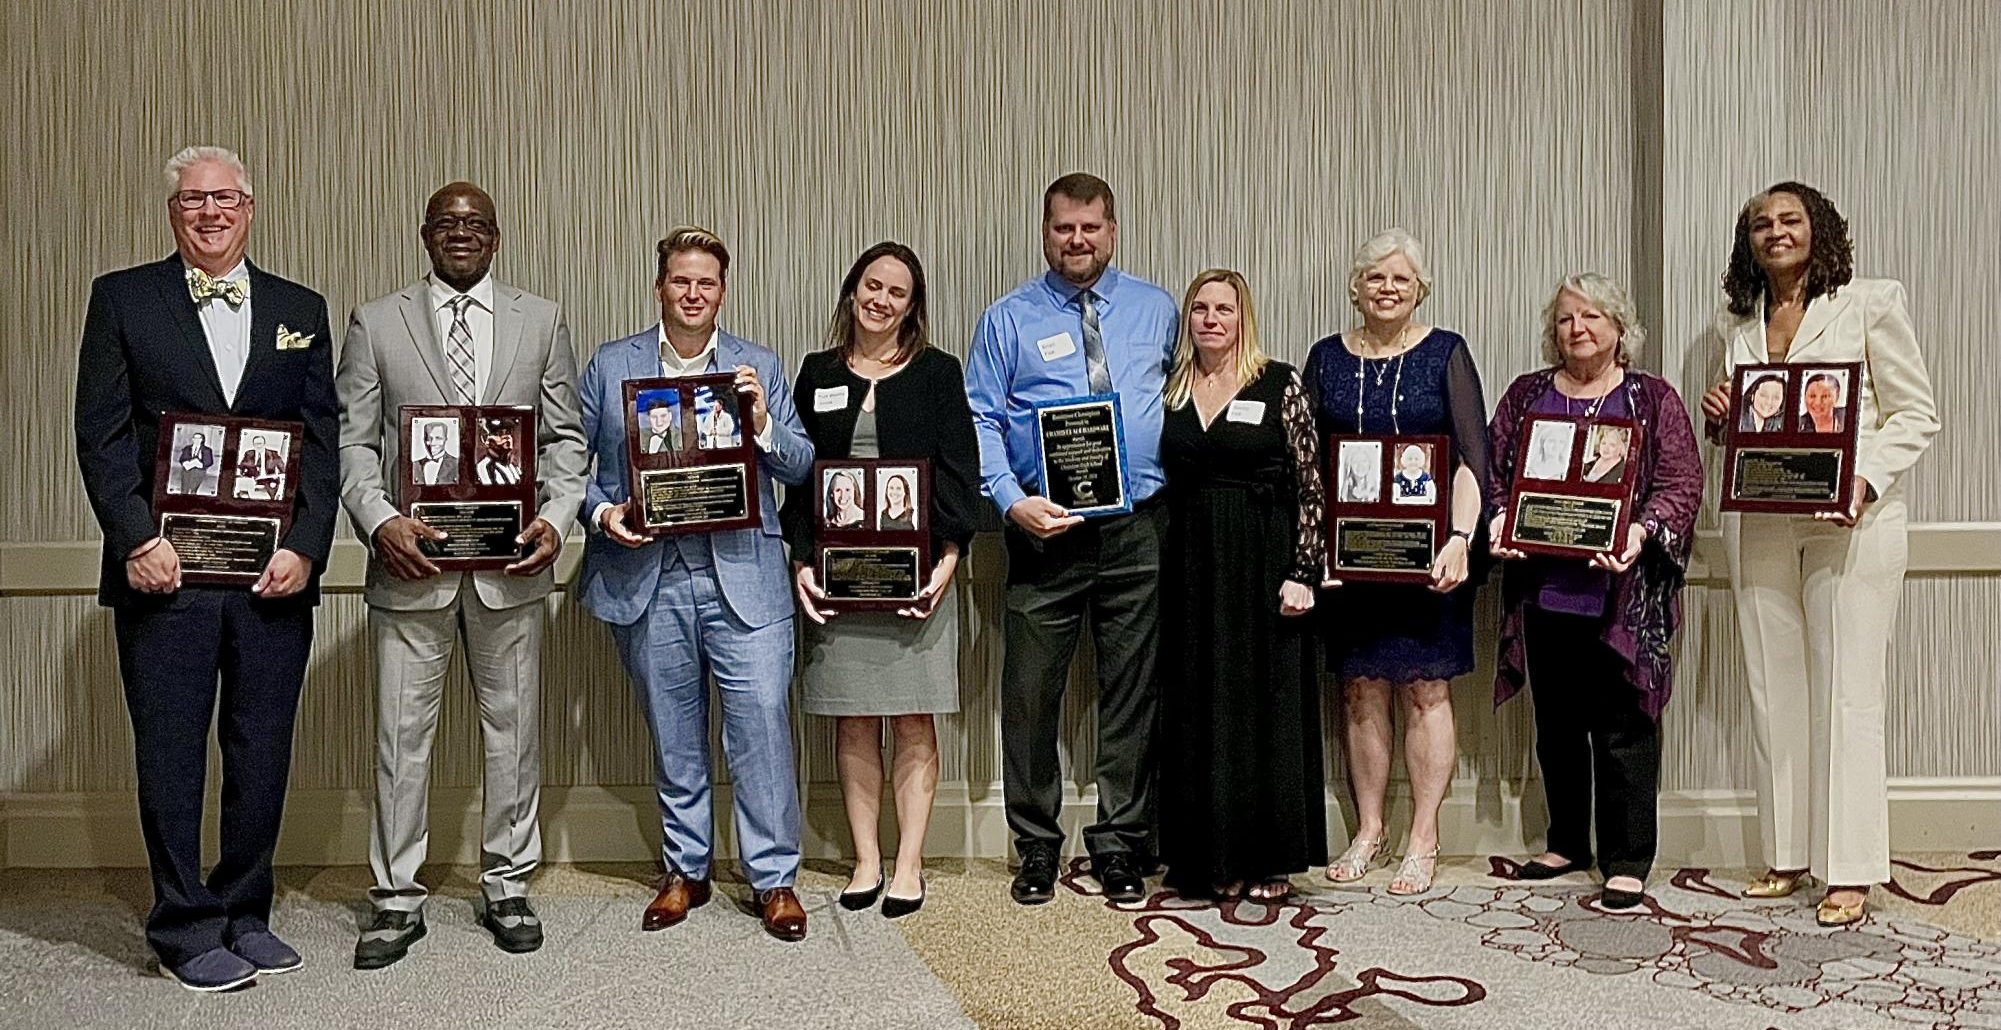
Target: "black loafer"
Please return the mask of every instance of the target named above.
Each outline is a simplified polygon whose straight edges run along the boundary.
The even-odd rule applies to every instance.
[[[1020,867],[1010,886],[1010,895],[1015,902],[1022,905],[1038,905],[1052,900],[1057,866],[1057,855],[1055,849],[1047,845],[1029,845],[1022,849]]]
[[[1645,897],[1644,891],[1627,891],[1608,887],[1603,889],[1599,900],[1602,907],[1609,910],[1624,910],[1640,907]]]
[[[1532,860],[1519,866],[1514,879],[1524,881],[1536,881],[1547,880],[1570,874],[1584,868],[1586,863],[1574,860],[1560,866],[1551,866],[1543,863],[1539,860]]]
[[[1113,853],[1093,858],[1093,875],[1099,880],[1105,897],[1116,902],[1128,902],[1140,900],[1145,896],[1145,885],[1136,868],[1132,856],[1122,853]]]
[[[543,942],[543,933],[540,920],[525,897],[513,897],[486,904],[480,921],[493,935],[497,946],[510,953],[527,953],[539,949]]]

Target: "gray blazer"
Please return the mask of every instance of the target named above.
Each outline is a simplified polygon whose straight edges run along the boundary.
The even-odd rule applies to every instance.
[[[335,381],[341,405],[340,459],[342,504],[361,539],[371,545],[366,597],[370,606],[392,610],[435,610],[453,602],[462,577],[453,573],[409,582],[391,577],[372,553],[373,531],[400,511],[395,495],[401,451],[398,411],[405,405],[449,405],[449,373],[430,310],[427,281],[421,279],[398,292],[365,303],[353,311]],[[576,364],[567,326],[556,303],[496,281],[493,357],[481,404],[531,406],[537,410],[538,515],[564,535],[575,522],[584,493],[585,449],[575,388]],[[473,573],[479,599],[490,609],[510,608],[543,598],[553,587],[553,571],[522,578],[497,571]]]

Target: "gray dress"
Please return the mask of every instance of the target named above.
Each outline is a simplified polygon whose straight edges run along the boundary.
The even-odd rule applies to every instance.
[[[957,659],[959,637],[956,589],[949,586],[929,619],[915,620],[888,612],[847,612],[831,618],[825,626],[804,618],[804,711],[824,716],[883,716],[955,712],[959,709]],[[874,412],[863,410],[856,419],[850,456],[869,460],[880,456]]]

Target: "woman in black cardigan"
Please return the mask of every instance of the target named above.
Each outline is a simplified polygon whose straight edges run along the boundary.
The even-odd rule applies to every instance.
[[[836,762],[857,860],[840,903],[851,911],[869,907],[882,894],[882,913],[893,918],[916,910],[923,900],[922,849],[939,773],[934,715],[958,711],[958,604],[950,585],[960,556],[971,540],[977,503],[978,451],[959,360],[929,346],[923,270],[915,254],[901,244],[886,241],[864,251],[844,278],[830,325],[828,347],[805,357],[794,392],[804,426],[823,462],[848,458],[929,459],[932,495],[912,512],[929,531],[936,565],[917,602],[894,613],[826,611],[813,560],[816,505],[811,489],[789,491],[781,515],[794,563],[797,592],[806,620],[803,653],[804,711],[836,718]],[[890,770],[901,839],[885,894],[877,830],[883,774],[880,744],[882,719],[889,719],[894,750]],[[871,496],[868,510],[881,509],[881,501]]]

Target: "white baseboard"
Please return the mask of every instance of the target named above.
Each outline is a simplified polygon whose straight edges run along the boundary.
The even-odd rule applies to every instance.
[[[146,864],[133,796],[106,794],[0,794],[0,867],[35,868],[137,867]],[[653,790],[645,786],[545,788],[541,810],[546,860],[552,862],[647,862],[657,858],[659,833]],[[1892,846],[1899,851],[1965,851],[2001,844],[2001,777],[1965,779],[1894,779],[1890,786]],[[1664,792],[1660,800],[1660,863],[1738,868],[1755,864],[1759,850],[1755,800],[1749,793],[1729,791]],[[1530,780],[1526,796],[1509,784],[1456,783],[1441,813],[1441,832],[1448,855],[1517,854],[1540,849],[1543,818],[1539,788]],[[282,865],[365,865],[373,799],[359,791],[293,791],[276,860]],[[940,786],[927,838],[927,854],[949,857],[1005,858],[1011,845],[999,785],[947,784]],[[432,799],[431,859],[437,862],[478,863],[478,790],[435,790]],[[804,850],[809,859],[834,859],[847,853],[848,832],[837,786],[813,783],[807,793]],[[1079,829],[1093,819],[1094,795],[1087,791],[1067,798],[1062,815],[1072,851],[1080,849]],[[715,792],[718,855],[734,852],[727,787]],[[1329,791],[1327,821],[1336,850],[1345,843],[1345,797]],[[1408,796],[1391,797],[1389,819],[1394,828],[1408,824]],[[894,840],[893,806],[884,804],[884,843]],[[207,836],[213,856],[216,803],[211,794]]]

